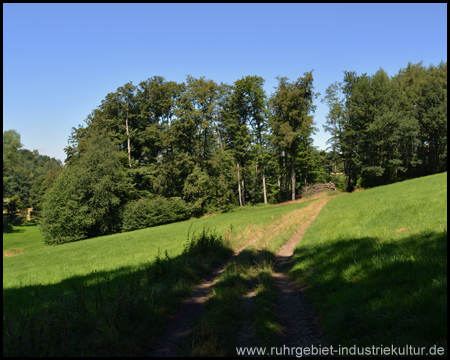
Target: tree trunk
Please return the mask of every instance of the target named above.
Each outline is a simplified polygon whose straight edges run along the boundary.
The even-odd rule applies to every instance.
[[[287,183],[287,179],[286,162],[286,152],[287,151],[283,150],[283,173],[284,181],[283,179],[284,184],[285,196],[285,201],[287,201],[289,196],[289,189]]]
[[[308,184],[307,183],[307,176],[308,174],[307,167],[308,169],[307,165],[308,165],[306,160],[305,165],[305,175],[304,179],[305,185],[306,188]],[[309,145],[307,145],[306,147],[307,153],[309,150]]]
[[[336,179],[337,167],[337,163],[336,148],[336,144],[335,147],[335,156],[334,167],[335,177]]]
[[[255,172],[255,183],[254,200],[254,204],[258,203],[257,202],[257,186],[258,170],[258,159],[256,159]]]
[[[265,177],[264,162],[264,158],[262,161],[262,175],[263,185],[263,189],[264,203],[267,204],[267,200],[266,185]]]
[[[237,162],[238,176],[238,189],[239,201],[239,205],[242,206],[243,206],[242,202],[241,189],[240,177],[239,162]]]
[[[295,185],[296,181],[295,168],[295,157],[293,153],[292,157],[291,168],[291,184],[292,200],[295,200]]]
[[[346,191],[349,192],[349,184],[348,167],[348,160],[344,160],[344,169],[346,185]]]
[[[336,144],[337,140],[335,138],[334,143],[334,157],[335,177],[333,178],[336,178],[337,166],[337,153]],[[337,119],[335,119],[335,127],[334,134],[336,137],[336,130],[337,132],[336,127]]]
[[[346,190],[347,192],[351,192],[352,191],[351,184],[350,172],[351,170],[351,160],[348,160],[344,163],[346,163]]]
[[[219,128],[214,119],[215,119],[213,116],[212,120],[213,118],[214,127],[215,125],[216,129],[219,139],[220,147],[223,151],[223,148],[221,136]]]
[[[130,142],[129,130],[128,123],[128,102],[127,105],[127,111],[126,124],[127,142],[128,157],[129,161],[129,167],[131,170],[131,159]]]
[[[242,178],[241,183],[242,181],[242,203],[244,207],[246,205],[245,198],[245,178],[243,174]]]

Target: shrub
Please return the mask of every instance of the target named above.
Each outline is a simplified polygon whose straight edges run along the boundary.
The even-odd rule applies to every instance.
[[[165,198],[160,196],[153,198],[145,198],[128,202],[125,207],[123,217],[122,231],[125,232],[174,222],[189,219],[190,213],[186,204],[181,198]]]
[[[14,196],[10,198],[5,206],[7,212],[7,216],[8,222],[14,222],[18,217],[17,212],[21,209],[22,205],[22,204],[21,200],[19,196]]]
[[[107,134],[98,133],[92,136],[78,161],[64,169],[51,188],[46,192],[44,197],[42,217],[40,221],[41,228],[45,241],[49,245],[60,244],[113,233],[120,231],[121,217],[121,211],[128,195],[127,181],[121,159],[121,155],[113,141],[108,138]]]

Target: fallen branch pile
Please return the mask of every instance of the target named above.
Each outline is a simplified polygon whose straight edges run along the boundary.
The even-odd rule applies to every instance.
[[[302,188],[301,193],[301,197],[309,196],[318,194],[329,189],[333,190],[334,192],[336,189],[336,187],[334,183],[331,182],[329,183],[316,184],[308,186]]]

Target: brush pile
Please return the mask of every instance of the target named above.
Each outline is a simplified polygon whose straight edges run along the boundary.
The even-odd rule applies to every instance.
[[[302,188],[301,193],[301,197],[303,197],[315,195],[327,190],[330,189],[334,191],[336,190],[336,187],[334,183],[330,182],[331,183],[325,183],[310,185]]]

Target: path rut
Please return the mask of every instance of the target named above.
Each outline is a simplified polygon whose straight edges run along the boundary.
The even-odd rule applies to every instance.
[[[327,346],[320,324],[319,317],[315,311],[313,306],[304,293],[302,287],[286,272],[289,268],[296,245],[300,241],[309,225],[316,217],[327,201],[323,202],[312,217],[302,227],[280,250],[276,255],[276,259],[273,277],[275,286],[277,290],[278,298],[276,306],[277,320],[281,330],[277,337],[277,345],[280,349],[286,347],[291,349],[300,347],[305,348],[313,345],[317,348]],[[296,354],[285,354],[287,356]]]
[[[315,215],[306,223],[302,227],[280,250],[276,258],[275,271],[274,276],[279,295],[279,300],[277,305],[279,321],[282,326],[281,329],[280,338],[286,344],[294,343],[293,339],[299,337],[299,330],[302,329],[305,331],[317,329],[309,337],[315,339],[315,343],[324,343],[318,325],[316,327],[317,318],[313,315],[309,317],[304,314],[294,319],[299,320],[300,328],[296,326],[293,320],[288,318],[289,313],[291,316],[293,312],[286,310],[293,307],[305,310],[310,311],[311,306],[307,306],[307,301],[304,297],[299,301],[294,299],[297,295],[298,291],[296,283],[287,275],[282,272],[284,264],[289,261],[293,254],[293,250],[308,226],[315,218],[326,202],[322,200],[323,202]],[[235,252],[227,259],[213,272],[204,279],[200,285],[195,286],[189,297],[180,301],[180,305],[174,314],[169,318],[161,335],[158,339],[155,349],[148,353],[148,357],[169,357],[176,356],[178,351],[177,346],[181,339],[190,334],[192,331],[196,320],[201,313],[209,291],[214,281],[225,269],[227,264],[241,252],[258,240],[258,236]],[[278,229],[294,215],[291,215],[281,224],[276,227],[273,231]],[[302,339],[307,337],[303,336]]]

